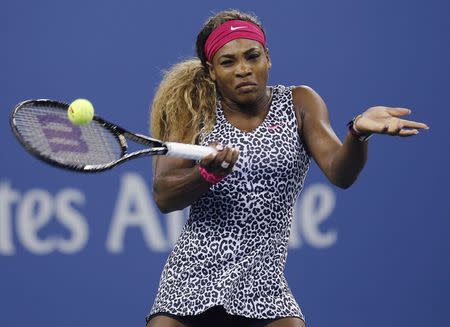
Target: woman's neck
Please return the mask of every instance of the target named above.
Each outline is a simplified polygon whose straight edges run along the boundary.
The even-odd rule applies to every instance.
[[[251,132],[257,129],[262,123],[265,119],[269,112],[271,104],[272,98],[272,90],[268,88],[268,93],[261,97],[251,105],[242,106],[232,102],[227,102],[224,98],[222,101],[222,111],[225,118],[228,122],[236,128],[243,132]]]
[[[267,88],[265,93],[261,96],[257,98],[254,102],[247,104],[237,103],[229,99],[224,98],[220,100],[224,111],[234,115],[235,114],[245,116],[252,116],[265,115],[269,109],[271,103],[272,97],[272,88]]]

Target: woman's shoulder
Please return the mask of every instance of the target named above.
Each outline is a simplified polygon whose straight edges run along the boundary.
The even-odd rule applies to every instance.
[[[293,85],[295,86],[290,86],[290,88],[294,96],[301,97],[309,97],[316,96],[320,95],[310,86],[306,85]]]
[[[268,87],[272,88],[274,92],[283,93],[288,93],[293,92],[291,93],[299,96],[304,95],[308,93],[317,93],[312,87],[305,85],[291,85],[279,84],[275,84]]]
[[[284,93],[288,92],[292,92],[293,97],[297,99],[305,99],[313,97],[320,97],[320,96],[311,86],[305,85],[294,85],[288,86],[280,84],[275,84],[277,85],[272,86],[275,92]]]
[[[287,86],[279,84],[273,86],[274,93],[289,95],[287,94],[292,93],[292,101],[296,111],[300,112],[305,110],[317,108],[318,105],[321,106],[325,105],[324,101],[317,91],[314,90],[311,86],[305,85],[295,85]]]
[[[300,85],[296,86],[291,86],[293,103],[296,109],[301,111],[310,110],[314,110],[317,106],[321,106],[325,105],[323,100],[319,93],[311,87],[307,85]]]

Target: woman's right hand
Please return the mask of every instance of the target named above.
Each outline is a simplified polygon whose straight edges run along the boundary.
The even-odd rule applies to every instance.
[[[208,155],[199,162],[200,166],[204,168],[209,172],[221,175],[226,175],[232,172],[234,166],[239,156],[239,149],[235,148],[228,147],[216,142],[213,142],[208,145],[217,149],[217,153]]]

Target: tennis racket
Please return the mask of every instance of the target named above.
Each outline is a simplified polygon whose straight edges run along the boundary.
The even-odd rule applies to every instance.
[[[21,101],[14,109],[10,118],[10,123],[15,136],[25,148],[29,152],[38,158],[52,165],[81,172],[98,172],[110,169],[131,159],[144,156],[165,155],[195,160],[199,160],[208,155],[217,151],[211,147],[171,142],[164,142],[144,135],[133,133],[98,116],[94,116],[93,121],[86,125],[78,126],[71,123],[67,116],[68,104],[46,99]],[[146,148],[129,153],[127,140],[146,146]]]

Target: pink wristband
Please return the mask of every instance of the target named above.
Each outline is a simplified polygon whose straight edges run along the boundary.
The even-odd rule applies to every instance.
[[[207,170],[199,165],[198,164],[198,168],[201,176],[208,182],[212,184],[216,184],[218,183],[226,177],[226,175],[221,175],[213,173],[208,172]]]

